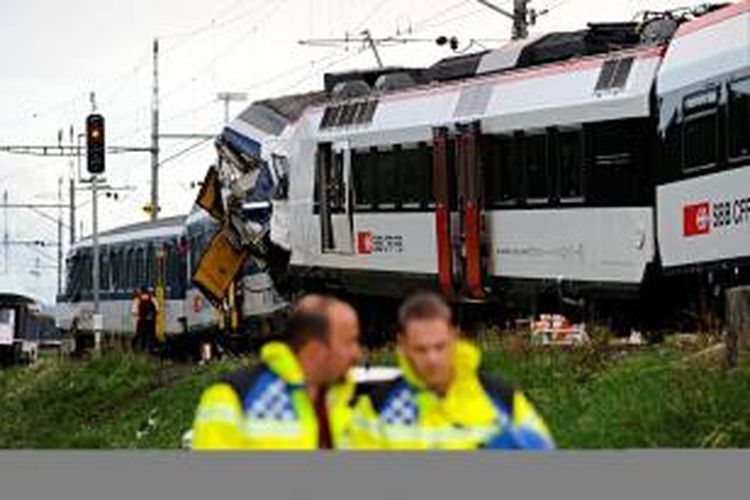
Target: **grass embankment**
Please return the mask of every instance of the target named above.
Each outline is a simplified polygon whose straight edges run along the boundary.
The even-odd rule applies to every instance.
[[[233,370],[236,363],[221,363],[204,367],[164,363],[144,357],[111,352],[98,359],[80,362],[46,360],[33,367],[0,372],[0,448],[179,448],[182,434],[190,425],[201,390],[223,373]]]
[[[681,361],[686,353],[667,348],[622,355],[593,346],[569,352],[541,352],[522,345],[482,341],[485,348],[484,365],[488,371],[501,375],[522,387],[536,403],[562,448],[727,447],[750,447],[750,364],[745,359],[741,368],[728,372],[706,363]],[[204,367],[169,364],[141,357],[111,353],[100,359],[78,363],[47,360],[35,367],[0,372],[0,448],[177,448],[184,430],[189,429],[200,391],[220,375],[236,368],[237,362],[225,362]],[[391,355],[379,355],[378,362],[393,360]]]
[[[651,448],[750,447],[750,368],[746,364],[738,370],[727,372],[709,364],[683,362],[680,355],[668,349],[627,355],[617,360],[595,360],[586,352],[519,355],[497,352],[487,353],[487,365],[489,370],[513,380],[528,393],[544,416],[561,448]]]

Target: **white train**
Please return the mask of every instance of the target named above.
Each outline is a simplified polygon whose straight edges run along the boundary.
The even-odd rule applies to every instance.
[[[748,282],[747,259],[750,253],[750,1],[746,0],[684,15],[652,15],[640,23],[592,25],[586,30],[512,43],[501,49],[447,59],[427,69],[378,70],[326,76],[326,92],[277,99],[276,104],[296,103],[296,109],[272,135],[247,125],[244,132],[289,165],[289,195],[283,212],[289,228],[278,239],[291,249],[291,271],[303,288],[337,291],[353,297],[401,297],[413,288],[435,288],[463,303],[492,303],[501,317],[575,304],[582,313],[618,319],[667,319],[669,312],[701,303],[719,305],[723,287]],[[250,112],[243,121],[255,124]]]
[[[244,333],[250,328],[260,328],[258,321],[272,317],[286,305],[275,292],[267,275],[251,263],[246,266],[243,276],[238,279],[237,298],[243,300],[232,307],[214,306],[192,283],[191,279],[200,258],[217,227],[205,213],[196,207],[188,216],[178,216],[120,227],[100,234],[100,311],[102,318],[101,331],[108,335],[127,339],[133,336],[135,329],[132,301],[136,293],[143,289],[152,289],[160,303],[162,323],[160,327],[170,347],[182,353],[198,354],[199,342],[212,338],[222,344],[248,340]],[[56,321],[58,328],[75,336],[78,350],[91,347],[95,325],[92,274],[93,242],[90,237],[81,240],[69,252],[66,263],[67,275],[65,292],[57,298]]]

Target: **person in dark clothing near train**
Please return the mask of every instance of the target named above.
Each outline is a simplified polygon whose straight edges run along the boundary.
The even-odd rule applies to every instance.
[[[132,345],[134,351],[141,352],[152,352],[156,345],[156,323],[159,310],[158,304],[153,294],[147,288],[142,288],[137,294],[133,300],[131,312],[134,316],[135,328],[135,334]]]

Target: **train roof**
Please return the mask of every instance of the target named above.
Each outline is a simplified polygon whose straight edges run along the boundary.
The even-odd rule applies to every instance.
[[[151,221],[142,222],[118,227],[105,231],[99,233],[99,239],[101,244],[109,244],[128,240],[144,238],[144,239],[177,234],[182,230],[186,220],[186,215],[177,215]],[[92,236],[90,235],[77,242],[74,248],[90,247],[92,243]]]
[[[283,96],[254,102],[237,117],[232,128],[246,136],[260,138],[269,135],[279,135],[287,124],[294,122],[309,108],[324,104],[329,101],[358,95],[363,96],[367,91],[377,93],[409,87],[436,84],[529,68],[642,47],[668,43],[681,25],[733,4],[724,2],[715,4],[706,4],[694,9],[679,9],[663,12],[646,12],[641,22],[588,23],[586,29],[554,32],[510,42],[500,48],[446,57],[427,67],[393,67],[362,69],[324,74],[324,90],[300,94]],[[250,129],[242,129],[249,124]]]
[[[25,304],[37,302],[37,300],[33,298],[26,295],[21,294],[14,292],[6,292],[0,291],[0,304]]]
[[[0,305],[10,305],[12,306],[25,305],[37,310],[40,313],[49,316],[54,316],[54,307],[48,304],[39,298],[28,294],[11,291],[7,291],[0,290]]]

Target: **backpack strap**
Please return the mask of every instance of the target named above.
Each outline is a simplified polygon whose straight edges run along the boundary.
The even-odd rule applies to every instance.
[[[514,386],[502,379],[497,377],[492,377],[479,373],[479,380],[482,386],[492,399],[501,403],[510,416],[512,417],[514,409],[514,400],[515,390]]]
[[[224,383],[232,387],[240,401],[243,402],[248,392],[261,374],[265,371],[265,367],[261,365],[252,369],[244,367],[230,374],[224,376],[220,379],[220,383]]]

